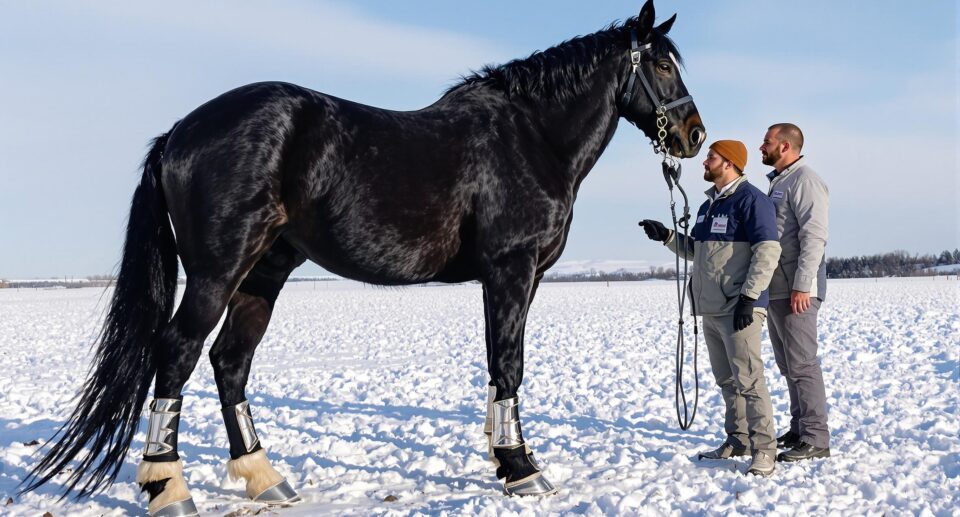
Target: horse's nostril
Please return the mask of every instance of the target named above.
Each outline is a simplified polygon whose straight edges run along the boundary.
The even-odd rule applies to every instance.
[[[700,128],[694,128],[690,133],[689,138],[691,145],[695,146],[701,144],[705,136],[704,131]]]

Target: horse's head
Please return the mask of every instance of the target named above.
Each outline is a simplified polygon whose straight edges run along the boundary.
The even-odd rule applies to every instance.
[[[653,141],[655,149],[660,150],[662,146],[674,156],[688,158],[696,155],[705,139],[706,135],[700,116],[680,76],[680,57],[673,43],[666,35],[675,20],[675,15],[659,26],[653,27],[655,13],[652,0],[647,0],[638,17],[627,22],[626,26],[630,48],[625,54],[627,63],[628,75],[624,76],[622,94],[619,107],[621,116],[638,127]]]

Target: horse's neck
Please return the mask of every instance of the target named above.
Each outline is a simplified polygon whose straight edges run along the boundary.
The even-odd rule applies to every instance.
[[[563,172],[578,186],[593,166],[612,138],[616,128],[619,116],[616,101],[619,90],[619,73],[616,69],[618,64],[611,59],[609,66],[601,66],[594,71],[590,86],[578,95],[564,103],[546,102],[535,108],[537,112],[533,116],[542,119],[541,133],[544,139],[548,141],[562,163],[567,165],[567,170]]]

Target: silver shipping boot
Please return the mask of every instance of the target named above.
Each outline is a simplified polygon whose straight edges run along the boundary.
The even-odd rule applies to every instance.
[[[493,451],[492,431],[493,427],[493,415],[494,411],[493,407],[496,396],[496,387],[488,385],[486,412],[483,431],[486,436],[488,445],[488,459],[497,467],[501,466],[496,458]],[[539,467],[536,463],[533,454],[528,445],[524,443],[525,450],[534,466],[539,469]]]
[[[260,441],[255,431],[249,402],[245,400],[232,406],[226,407],[221,410],[227,431],[231,457],[236,458],[255,451],[261,449]]]
[[[222,413],[227,432],[231,458],[228,464],[228,475],[233,479],[244,479],[246,483],[246,493],[253,501],[272,505],[289,506],[302,500],[295,490],[271,465],[256,433],[249,402],[245,400],[239,403],[222,409]]]
[[[178,459],[177,446],[179,417],[183,399],[167,399],[159,398],[152,401],[149,406],[151,411],[149,419],[145,446],[144,457],[154,461],[174,461]]]
[[[488,385],[487,396],[486,413],[483,431],[486,436],[488,447],[487,453],[488,459],[497,467],[499,467],[499,463],[494,454],[492,438],[493,418],[493,405],[496,394],[496,387],[494,386]]]
[[[534,460],[532,452],[527,448],[521,433],[519,414],[519,400],[517,396],[513,398],[492,402],[491,407],[493,415],[491,441],[493,449],[513,449],[524,447],[528,458],[537,471],[531,475],[519,480],[504,483],[504,490],[507,495],[530,496],[540,496],[553,494],[557,492],[556,488],[542,473],[539,466]]]
[[[195,517],[199,513],[182,477],[182,467],[177,449],[179,418],[183,399],[174,399],[156,398],[149,405],[151,411],[149,419],[143,461],[138,469],[137,481],[143,486],[154,481],[166,480],[163,490],[151,498],[147,513],[152,517]]]

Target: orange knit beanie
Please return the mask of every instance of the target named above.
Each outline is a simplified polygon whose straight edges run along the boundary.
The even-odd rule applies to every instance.
[[[744,171],[747,161],[747,151],[745,146],[742,142],[734,140],[718,140],[712,144],[709,148],[722,157],[735,165],[741,172]]]

